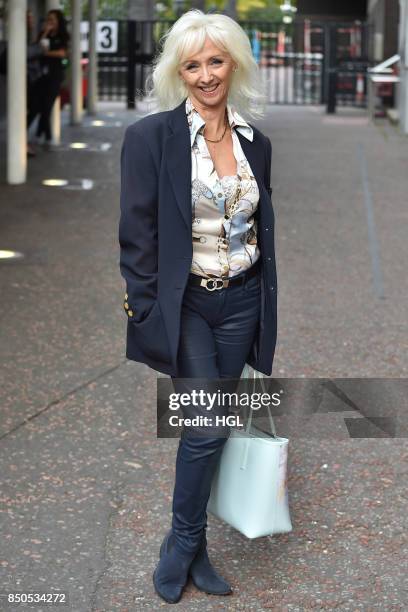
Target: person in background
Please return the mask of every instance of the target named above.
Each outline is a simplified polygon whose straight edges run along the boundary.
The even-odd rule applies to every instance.
[[[42,55],[42,49],[38,42],[33,40],[35,27],[34,22],[34,17],[32,12],[29,8],[26,13],[27,25],[27,111],[29,115],[31,109],[36,106],[36,84],[41,75],[41,65],[40,58]],[[35,156],[35,152],[29,143],[27,146],[27,156]]]
[[[45,136],[45,144],[49,146],[52,138],[50,120],[52,109],[64,78],[64,65],[63,61],[68,55],[69,35],[63,13],[59,10],[50,10],[48,14],[43,28],[37,40],[42,49],[41,64],[41,77],[36,80],[32,98],[33,102],[28,111],[27,124],[28,128],[39,114],[39,120],[36,133],[37,137]]]
[[[34,17],[32,12],[29,8],[26,12],[27,40],[27,112],[30,113],[30,110],[37,104],[36,99],[36,82],[41,76],[41,69],[40,58],[43,52],[38,42],[34,41],[34,29],[35,31]],[[7,44],[0,54],[0,75],[7,75]],[[27,147],[27,156],[34,156],[35,152],[29,144]]]

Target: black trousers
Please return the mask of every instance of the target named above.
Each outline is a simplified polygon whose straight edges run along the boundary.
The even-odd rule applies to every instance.
[[[46,141],[51,141],[52,136],[51,132],[50,117],[54,103],[59,93],[63,78],[61,75],[46,74],[42,76],[31,85],[28,98],[28,104],[27,127],[29,127],[36,117],[40,115],[36,133],[39,138],[44,133]]]
[[[181,323],[181,334],[178,357],[178,378],[199,378],[204,379],[236,378],[240,377],[257,330],[259,320],[261,295],[260,274],[240,285],[210,292],[200,286],[188,286],[183,299]],[[204,530],[207,525],[206,507],[210,493],[212,480],[228,435],[224,437],[202,437],[183,431],[179,444],[176,462],[176,473],[173,500],[172,529],[179,547],[188,552],[197,550]],[[186,381],[191,390],[194,386],[194,381]]]

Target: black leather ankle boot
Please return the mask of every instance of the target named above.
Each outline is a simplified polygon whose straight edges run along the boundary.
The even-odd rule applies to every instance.
[[[190,566],[189,573],[195,586],[200,590],[210,594],[221,595],[228,595],[232,593],[232,589],[228,582],[219,575],[211,564],[208,556],[206,536],[204,532],[200,547],[196,554],[196,555]]]

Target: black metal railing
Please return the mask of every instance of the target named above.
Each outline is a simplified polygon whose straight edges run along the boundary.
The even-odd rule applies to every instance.
[[[366,69],[369,64],[367,57],[369,30],[367,24],[362,22],[338,23],[317,22],[299,19],[290,24],[271,22],[244,21],[240,23],[251,41],[254,56],[257,61],[270,104],[324,104],[331,100],[333,104],[361,106],[366,106]],[[162,20],[142,21],[118,21],[118,45],[115,53],[102,53],[98,54],[99,94],[102,100],[125,100],[129,108],[134,107],[136,100],[144,95],[146,79],[151,71],[153,59],[160,49],[161,38],[174,22]]]

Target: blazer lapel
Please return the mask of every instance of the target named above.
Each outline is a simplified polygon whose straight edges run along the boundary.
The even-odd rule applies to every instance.
[[[168,138],[166,142],[164,156],[165,161],[178,206],[185,222],[190,231],[192,226],[191,179],[191,151],[190,134],[185,111],[185,98],[180,105],[170,111],[169,123],[172,133]],[[250,141],[237,131],[241,146],[257,181],[260,193],[260,198],[265,195],[266,188],[264,181],[265,158],[263,145],[258,134],[254,130],[254,140]]]
[[[258,185],[261,199],[265,187],[264,181],[265,159],[263,145],[258,134],[254,130],[254,137],[252,142],[250,141],[238,131],[236,131],[243,151],[248,161]]]
[[[173,133],[167,138],[164,155],[164,159],[167,164],[168,172],[178,205],[184,220],[191,232],[192,225],[191,177],[191,150],[190,135],[185,108],[185,99],[182,103],[170,112],[170,117],[169,124]]]

